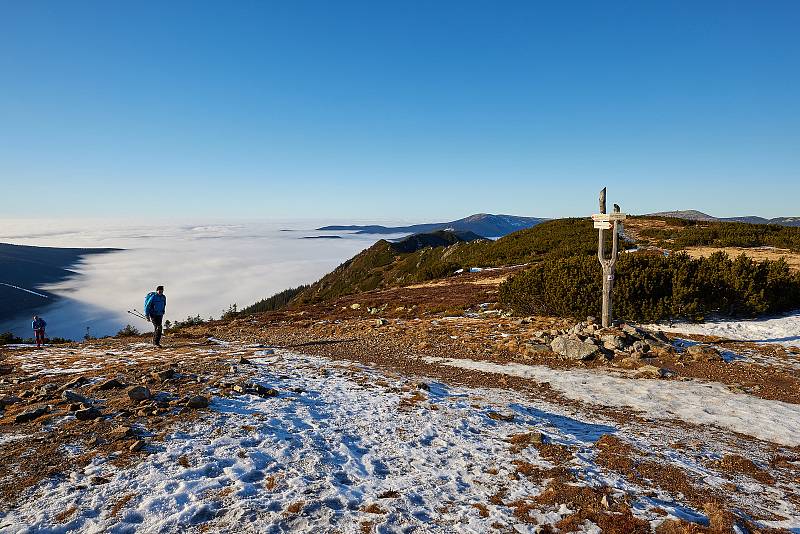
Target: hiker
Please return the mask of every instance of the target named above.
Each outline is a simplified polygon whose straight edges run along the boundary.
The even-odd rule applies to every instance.
[[[32,326],[34,331],[37,348],[41,348],[41,345],[45,343],[45,332],[46,322],[42,318],[37,315],[33,315]]]
[[[144,310],[146,319],[152,323],[154,327],[153,345],[161,347],[160,341],[163,333],[162,323],[166,305],[166,299],[163,286],[158,286],[155,292],[148,293],[145,299]]]

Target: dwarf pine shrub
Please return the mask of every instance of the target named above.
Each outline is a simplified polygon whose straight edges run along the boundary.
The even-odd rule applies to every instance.
[[[719,251],[706,258],[693,259],[682,253],[666,256],[644,253],[626,254],[619,257],[613,296],[613,317],[625,320],[650,322],[671,318],[699,320],[710,314],[737,317],[751,317],[763,314],[784,312],[800,307],[800,273],[792,272],[784,260],[754,261],[742,255],[734,259]],[[585,256],[573,257],[546,260],[504,282],[500,288],[500,301],[518,314],[549,315],[580,318],[601,313],[601,269],[596,258]]]

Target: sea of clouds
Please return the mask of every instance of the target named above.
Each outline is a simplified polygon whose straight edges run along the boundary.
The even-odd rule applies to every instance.
[[[61,283],[33,288],[52,291],[62,298],[56,303],[40,311],[48,322],[47,335],[79,339],[87,333],[94,336],[112,335],[129,323],[143,331],[149,329],[150,324],[127,313],[134,309],[142,310],[144,295],[159,285],[164,285],[168,303],[165,319],[184,320],[188,316],[217,317],[234,302],[241,308],[289,287],[312,282],[382,237],[392,238],[397,236],[358,235],[340,232],[318,232],[314,228],[341,221],[316,221],[312,220],[195,222],[149,224],[101,221],[56,221],[28,220],[3,220],[0,229],[0,242],[40,246],[94,248],[121,248],[119,252],[88,255],[74,269],[77,275]],[[31,337],[30,316],[28,312],[0,325],[0,332],[11,331],[24,337]],[[322,235],[340,235],[342,239],[304,239]]]

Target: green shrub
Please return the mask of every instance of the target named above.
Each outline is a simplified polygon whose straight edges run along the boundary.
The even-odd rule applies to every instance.
[[[134,326],[128,324],[118,332],[114,337],[124,337],[137,336],[141,334],[139,330]]]
[[[766,246],[800,251],[800,227],[792,227],[770,224],[756,224],[733,222],[692,221],[677,219],[653,217],[642,217],[646,219],[663,220],[669,224],[669,228],[645,228],[640,233],[643,237],[651,239],[659,245],[665,248],[678,249],[693,246],[728,247],[740,247],[744,248]]]
[[[11,344],[17,344],[22,343],[22,339],[16,336],[11,332],[0,333],[0,345]]]
[[[649,254],[628,254],[619,256],[613,298],[613,316],[618,319],[649,322],[672,318],[698,320],[709,314],[739,317],[788,311],[800,306],[800,273],[792,273],[784,260],[756,262],[743,255],[733,260],[720,251],[707,258],[691,259],[687,254],[674,254],[667,257]],[[566,258],[547,260],[504,282],[500,288],[500,302],[521,314],[550,315],[580,318],[601,313],[601,268],[596,259],[584,255]]]

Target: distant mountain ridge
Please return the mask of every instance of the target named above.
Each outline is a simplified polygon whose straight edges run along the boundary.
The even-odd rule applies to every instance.
[[[436,223],[429,223],[395,227],[388,227],[380,225],[334,225],[318,228],[317,231],[353,231],[357,234],[422,233],[427,233],[439,230],[449,230],[463,232],[471,232],[484,237],[501,237],[516,231],[532,227],[547,220],[546,218],[527,217],[499,214],[476,214],[455,221]]]
[[[678,210],[674,211],[667,211],[647,214],[653,216],[669,217],[700,221],[735,222],[755,224],[772,224],[784,226],[800,227],[800,217],[778,217],[769,219],[758,216],[743,216],[723,218],[715,217],[696,210]]]
[[[48,291],[37,289],[41,285],[59,282],[77,274],[70,269],[86,255],[106,253],[120,250],[111,248],[94,248],[96,249],[40,247],[0,243],[0,320],[6,320],[22,312],[30,311],[54,301],[57,297]]]

